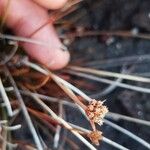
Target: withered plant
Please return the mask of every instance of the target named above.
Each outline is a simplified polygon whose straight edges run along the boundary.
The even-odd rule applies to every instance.
[[[19,42],[27,42],[35,44],[43,44],[42,42],[34,40],[33,39],[0,33],[0,38],[5,47],[9,52],[3,50],[0,54],[0,92],[1,96],[0,115],[0,141],[1,149],[13,148],[16,149],[36,149],[41,150],[54,148],[57,149],[65,149],[66,144],[71,149],[80,149],[80,145],[79,145],[65,134],[68,131],[74,135],[90,149],[94,150],[98,149],[95,146],[101,145],[101,141],[121,150],[127,150],[127,148],[107,138],[103,135],[103,131],[99,127],[104,123],[125,134],[137,141],[145,147],[150,149],[150,144],[144,140],[129,131],[106,119],[104,119],[105,116],[112,119],[121,119],[150,126],[150,122],[110,112],[105,104],[108,101],[104,99],[98,99],[92,98],[86,94],[86,89],[93,89],[85,79],[106,83],[111,85],[104,91],[98,93],[104,95],[113,91],[116,87],[120,87],[141,92],[150,93],[150,89],[148,88],[136,86],[121,82],[124,79],[139,82],[150,83],[150,79],[149,78],[128,74],[128,69],[123,69],[122,73],[118,73],[87,67],[83,67],[79,65],[70,64],[62,70],[55,72],[50,70],[41,64],[32,60],[20,50]],[[59,10],[50,13],[50,20],[37,29],[33,34],[40,30],[46,25],[52,22],[57,26],[55,27],[62,29],[71,28],[72,22],[65,21],[64,17],[78,9],[80,0],[70,0],[65,7]],[[111,35],[149,39],[149,36],[142,34],[134,35],[129,32],[108,32],[104,31],[96,32],[91,31],[83,32],[81,28],[80,32],[72,32],[65,34],[59,36],[65,43],[72,42],[77,37],[90,36],[107,35],[111,36]],[[65,110],[65,106],[79,111],[90,125],[85,128],[77,124],[70,123],[67,119],[67,115],[74,116],[73,114],[67,114]],[[74,80],[73,76],[84,78],[84,80],[78,81]],[[26,132],[30,132],[31,137],[25,135]],[[117,78],[117,80],[112,80],[108,77]],[[80,90],[80,87],[84,87],[85,91]],[[82,63],[81,59],[78,63]],[[22,127],[24,131],[20,131]]]

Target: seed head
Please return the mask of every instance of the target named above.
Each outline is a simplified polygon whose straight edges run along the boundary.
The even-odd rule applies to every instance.
[[[93,143],[93,144],[98,145],[99,145],[99,141],[102,140],[102,132],[97,130],[95,131],[91,131],[88,135],[88,136]]]
[[[103,124],[103,119],[106,114],[108,111],[107,107],[102,104],[104,103],[100,101],[96,101],[94,98],[89,104],[89,105],[87,106],[86,113],[90,120],[101,125]]]

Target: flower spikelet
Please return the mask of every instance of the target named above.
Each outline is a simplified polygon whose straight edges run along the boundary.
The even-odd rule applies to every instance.
[[[93,143],[93,144],[98,145],[99,145],[99,141],[102,140],[102,132],[97,130],[95,131],[91,131],[88,135],[88,136]]]
[[[87,105],[86,113],[90,120],[101,125],[103,124],[103,119],[106,114],[108,111],[107,107],[105,105],[104,106],[102,101],[98,101],[94,99],[89,103],[88,107]]]

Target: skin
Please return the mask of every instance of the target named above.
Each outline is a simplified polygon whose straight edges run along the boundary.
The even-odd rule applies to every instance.
[[[69,51],[64,51],[61,49],[62,45],[52,25],[52,24],[47,25],[34,34],[33,35],[31,34],[35,31],[49,20],[49,15],[48,17],[47,9],[58,9],[62,7],[66,2],[68,0],[14,0],[10,0],[10,3],[8,8],[7,4],[9,0],[0,0],[0,16],[4,16],[6,14],[6,10],[7,10],[7,14],[6,21],[7,26],[12,29],[15,34],[19,36],[28,37],[42,41],[47,43],[49,45],[45,46],[40,45],[25,43],[21,43],[22,46],[29,55],[34,59],[47,66],[51,69],[59,69],[63,67],[68,63],[70,56],[68,52]],[[31,37],[29,36],[32,35]]]

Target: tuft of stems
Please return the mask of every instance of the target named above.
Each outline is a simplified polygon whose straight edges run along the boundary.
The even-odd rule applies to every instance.
[[[66,81],[62,79],[56,75],[49,71],[35,64],[30,62],[27,60],[23,60],[22,62],[23,64],[28,66],[40,72],[46,74],[44,75],[49,75],[58,85],[58,86],[62,88],[67,95],[77,104],[78,104],[79,108],[82,108],[84,110],[88,117],[90,121],[92,127],[94,131],[93,132],[97,131],[94,123],[99,123],[97,124],[102,125],[103,121],[102,121],[104,117],[108,111],[107,107],[105,106],[103,106],[103,102],[97,102],[97,101],[92,99],[88,96],[86,95],[81,91]],[[87,98],[85,99],[90,102],[89,103],[87,106],[77,98],[77,97],[73,92],[74,88],[77,93],[84,98]],[[97,135],[97,140],[100,139]]]
[[[113,72],[101,70],[98,70],[90,68],[86,68],[75,66],[69,66],[68,68],[72,70],[78,71],[81,72],[88,73],[100,76],[111,77],[120,78],[129,80],[141,82],[150,83],[150,78],[149,78],[138,76],[126,74]]]
[[[38,149],[39,150],[43,150],[43,147],[36,131],[33,124],[31,119],[29,115],[23,100],[21,95],[15,82],[12,76],[11,75],[11,74],[7,68],[6,66],[5,68],[5,72],[8,76],[13,87],[17,98],[19,100],[22,111],[27,123],[30,130],[32,134],[34,140]]]
[[[4,87],[2,83],[1,76],[0,79],[0,92],[4,102],[9,116],[13,116],[13,110],[12,110],[10,102],[8,97],[5,91]]]
[[[57,115],[55,114],[57,113],[55,113],[43,102],[37,97],[35,95],[33,96],[32,96],[37,103],[46,111],[57,121],[61,124],[67,129],[70,131],[78,138],[88,147],[92,150],[96,150],[96,148],[92,145],[84,138],[76,131],[74,130],[73,129],[68,123]]]

